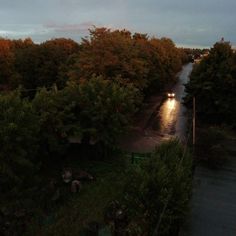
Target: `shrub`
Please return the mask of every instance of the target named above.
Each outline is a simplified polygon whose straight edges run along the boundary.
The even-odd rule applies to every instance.
[[[130,223],[128,229],[131,235],[148,235],[158,230],[159,235],[174,235],[178,229],[179,225],[183,220],[187,212],[191,189],[191,173],[192,161],[190,156],[176,139],[171,141],[164,143],[154,151],[151,157],[145,161],[138,167],[130,170],[128,183],[126,184],[124,199],[129,211]]]
[[[25,187],[33,178],[34,174],[37,169],[36,159],[38,147],[37,142],[38,141],[37,137],[39,129],[38,126],[38,119],[33,110],[31,103],[27,100],[20,97],[20,93],[17,91],[4,95],[0,95],[0,141],[1,145],[0,154],[0,176],[1,194],[14,190],[16,192],[19,187]]]
[[[196,154],[197,160],[201,160],[206,161],[210,167],[216,167],[220,165],[224,164],[227,159],[227,152],[223,144],[225,142],[226,138],[226,134],[224,130],[218,127],[210,127],[208,128],[203,130],[199,130],[197,137],[196,144]]]

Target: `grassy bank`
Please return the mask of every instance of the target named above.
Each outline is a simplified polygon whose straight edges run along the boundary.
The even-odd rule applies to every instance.
[[[104,214],[104,210],[112,200],[121,198],[124,184],[126,177],[127,166],[131,162],[121,155],[112,158],[113,159],[102,161],[86,161],[73,163],[74,167],[78,166],[80,168],[92,173],[95,178],[94,182],[83,183],[80,192],[76,193],[71,193],[67,196],[67,200],[62,204],[56,205],[49,215],[36,216],[28,230],[28,235],[72,235],[80,235],[81,231],[91,222],[97,222],[103,225]]]

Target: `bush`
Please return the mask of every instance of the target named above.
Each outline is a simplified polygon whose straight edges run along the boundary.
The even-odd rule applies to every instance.
[[[176,139],[171,141],[164,143],[153,152],[152,156],[138,167],[130,170],[128,182],[125,189],[124,200],[129,210],[130,223],[127,230],[132,235],[148,235],[158,230],[159,235],[174,235],[182,221],[183,221],[188,209],[188,203],[191,191],[191,175],[192,161],[190,156]]]
[[[196,143],[196,154],[197,160],[204,161],[206,161],[210,168],[211,167],[217,167],[223,164],[224,164],[227,159],[227,152],[223,144],[225,142],[227,133],[221,128],[217,127],[210,127],[208,128],[203,130],[199,130],[198,133]]]
[[[34,179],[34,173],[38,170],[37,161],[38,140],[39,124],[38,119],[33,110],[31,103],[27,100],[20,97],[20,93],[17,91],[4,95],[0,95],[0,141],[1,145],[0,154],[0,176],[1,194],[7,192],[9,195],[12,190],[16,195],[19,187],[24,188]]]

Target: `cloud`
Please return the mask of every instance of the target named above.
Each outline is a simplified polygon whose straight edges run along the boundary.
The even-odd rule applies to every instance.
[[[10,24],[4,25],[0,24],[0,36],[13,38],[26,37],[31,37],[31,36],[36,34],[38,35],[42,35],[42,36],[47,34],[50,33],[50,29],[48,29],[41,26],[43,25],[25,24]]]
[[[177,43],[210,45],[223,36],[229,41],[236,42],[235,28],[236,14],[235,15],[236,4],[236,0],[144,0],[43,0],[37,1],[29,0],[0,0],[0,34],[9,37],[31,37],[37,41],[44,41],[50,38],[61,37],[70,37],[75,40],[80,41],[82,37],[88,35],[88,29],[95,25],[98,27],[119,28],[125,28],[132,31],[141,32],[160,37],[165,36],[170,37]]]
[[[45,28],[48,29],[49,29],[55,32],[64,33],[70,33],[83,34],[88,33],[88,29],[89,29],[95,25],[91,22],[82,22],[84,23],[74,24],[67,24],[49,23],[44,25]]]

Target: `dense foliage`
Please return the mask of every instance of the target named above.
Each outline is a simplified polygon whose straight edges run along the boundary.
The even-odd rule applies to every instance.
[[[119,30],[111,31],[110,29],[102,28],[97,28],[90,30],[90,39],[83,39],[81,45],[81,49],[79,53],[70,75],[70,79],[78,79],[78,76],[84,78],[90,78],[93,74],[98,75],[102,75],[107,78],[112,78],[121,75],[123,84],[131,83],[133,84],[142,91],[152,85],[156,85],[156,89],[161,89],[165,84],[174,79],[176,72],[181,69],[181,55],[179,51],[171,40],[166,38],[159,39],[155,38],[149,39],[147,35],[137,33],[133,35],[128,30]]]
[[[13,92],[6,95],[0,95],[0,141],[1,145],[0,154],[0,177],[1,194],[7,192],[9,195],[13,190],[13,195],[17,193],[17,191],[25,186],[32,180],[34,175],[37,171],[37,154],[38,148],[39,120],[33,109],[32,105],[28,100],[20,98],[20,92]]]
[[[17,40],[0,39],[0,87],[2,90],[11,89],[21,86],[27,89],[34,89],[38,87],[50,87],[54,84],[57,84],[58,88],[63,88],[68,80],[90,79],[94,75],[106,78],[115,78],[120,75],[123,84],[131,83],[137,87],[140,91],[160,90],[169,82],[174,80],[176,72],[180,71],[182,63],[186,62],[186,55],[185,51],[176,48],[171,39],[165,38],[160,39],[156,38],[150,38],[145,34],[136,33],[132,35],[128,30],[112,30],[104,28],[94,28],[90,30],[90,38],[85,39],[79,44],[69,39],[53,39],[40,44],[34,44],[31,39]],[[31,92],[31,96],[35,94]]]
[[[226,147],[227,141],[228,143],[230,138],[229,131],[226,127],[213,126],[207,127],[209,126],[205,126],[197,129],[197,133],[195,149],[195,157],[197,161],[205,162],[210,168],[220,168],[227,162],[229,155],[228,148]]]
[[[210,51],[209,56],[203,59],[200,64],[196,65],[191,75],[191,78],[189,82],[186,86],[187,95],[185,99],[185,103],[191,107],[192,99],[195,95],[196,101],[196,111],[199,119],[200,117],[205,121],[216,124],[223,123],[235,124],[236,116],[236,101],[235,97],[236,91],[236,55],[233,51],[229,43],[225,42],[217,42],[214,46]]]
[[[34,44],[31,39],[19,40],[0,39],[0,85],[1,89],[13,89],[19,86],[22,86],[27,89],[34,89],[38,87],[49,87],[56,83],[60,87],[65,86],[64,75],[63,73],[68,60],[73,54],[78,52],[79,46],[77,43],[70,39],[59,38],[61,39],[53,39],[40,44]]]
[[[79,44],[69,39],[53,39],[40,44],[35,44],[31,39],[19,40],[0,39],[0,141],[1,145],[0,156],[0,218],[0,234],[17,235],[14,221],[8,220],[9,216],[4,210],[5,199],[9,198],[9,205],[17,199],[20,207],[25,206],[26,199],[30,200],[30,206],[26,204],[28,208],[36,205],[44,191],[40,190],[45,172],[60,168],[60,162],[67,154],[68,148],[72,139],[76,141],[80,149],[90,150],[92,146],[101,155],[102,151],[115,146],[117,137],[127,130],[132,117],[141,105],[144,96],[154,91],[159,92],[169,83],[175,81],[175,76],[187,58],[184,51],[176,48],[171,39],[165,38],[150,38],[146,35],[137,33],[133,34],[126,30],[113,30],[102,28],[95,28],[90,31],[90,38],[84,40]],[[149,168],[148,164],[142,170],[145,174]],[[8,231],[8,221],[10,221],[12,231]],[[162,186],[162,177],[156,182]],[[149,199],[149,193],[140,193]],[[153,171],[153,178],[159,178]],[[7,223],[3,228],[1,222]],[[160,157],[158,163],[163,164]],[[147,181],[153,181],[151,176]],[[36,197],[39,190],[39,199]],[[145,181],[144,185],[151,183]],[[18,218],[14,216],[19,225]],[[84,155],[87,160],[89,155]],[[152,212],[148,205],[148,211]]]
[[[122,133],[129,124],[132,115],[135,112],[141,101],[141,97],[137,89],[130,84],[126,86],[121,86],[118,79],[114,81],[106,80],[101,76],[97,77],[93,76],[90,80],[84,80],[79,86],[75,83],[70,83],[66,89],[65,89],[67,93],[71,93],[75,100],[78,119],[80,122],[82,142],[87,143],[99,141],[107,145],[113,145],[118,135]]]
[[[68,146],[67,136],[79,129],[80,127],[73,111],[75,104],[71,100],[70,96],[65,96],[65,92],[63,90],[59,91],[55,90],[47,90],[43,88],[36,93],[35,97],[32,102],[34,108],[37,116],[39,120],[39,129],[40,127],[39,136],[40,150],[43,159],[46,159],[55,154],[58,156],[62,156],[65,152]]]
[[[192,166],[190,154],[175,140],[173,140],[163,144],[158,147],[150,158],[142,163],[139,168],[134,168],[129,174],[129,179],[125,189],[125,201],[128,207],[130,222],[128,228],[130,235],[150,235],[155,232],[155,235],[177,235],[179,225],[183,221],[188,209],[188,202],[190,198],[191,190],[191,170]]]
[[[118,83],[113,83],[99,77],[95,77],[79,85],[71,82],[65,89],[59,91],[42,89],[37,92],[35,98],[31,101],[21,97],[19,92],[2,95],[0,97],[1,120],[0,125],[0,139],[2,146],[0,153],[1,161],[1,181],[5,181],[9,188],[18,182],[24,181],[28,176],[27,172],[25,168],[37,166],[37,160],[51,159],[53,155],[62,156],[65,152],[69,144],[69,138],[75,136],[80,140],[87,140],[89,146],[91,140],[102,143],[105,145],[114,145],[116,138],[123,132],[129,124],[130,118],[135,111],[138,100],[136,90],[131,85],[126,87],[120,87]]]

